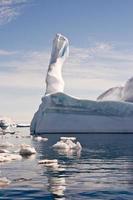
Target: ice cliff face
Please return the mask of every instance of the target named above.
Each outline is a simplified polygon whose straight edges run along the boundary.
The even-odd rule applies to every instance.
[[[70,133],[75,132],[133,132],[133,103],[114,101],[97,101],[85,100],[72,97],[63,93],[55,93],[50,95],[46,95],[42,98],[42,102],[38,110],[35,114],[31,123],[31,133],[44,133],[48,132],[52,133],[56,132],[61,133],[65,132]]]
[[[63,92],[64,90],[64,82],[62,76],[62,66],[65,60],[69,53],[69,46],[68,39],[60,34],[57,34],[54,40],[53,41],[53,45],[52,50],[51,57],[48,69],[46,80],[46,94],[50,94],[58,92]]]

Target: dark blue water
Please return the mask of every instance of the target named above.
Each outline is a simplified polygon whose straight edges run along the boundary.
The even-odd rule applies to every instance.
[[[17,147],[21,143],[25,143],[30,144],[35,147],[37,154],[36,156],[32,156],[28,158],[24,158],[21,160],[3,164],[0,165],[1,176],[9,178],[12,181],[10,185],[0,189],[0,199],[5,200],[30,200],[34,199],[39,200],[39,199],[72,200],[76,200],[80,199],[87,200],[133,200],[133,134],[80,134],[75,135],[81,143],[83,148],[81,152],[73,152],[53,151],[52,145],[57,142],[60,136],[59,134],[44,135],[49,138],[47,142],[39,142],[27,137],[26,136],[30,134],[28,129],[20,129],[19,132],[14,135],[8,135],[8,137],[0,138],[1,141],[8,141],[14,143]],[[47,158],[50,159],[58,159],[60,166],[61,166],[60,170],[48,168],[38,164],[38,160]],[[24,135],[25,137],[21,138],[16,138],[16,134]]]

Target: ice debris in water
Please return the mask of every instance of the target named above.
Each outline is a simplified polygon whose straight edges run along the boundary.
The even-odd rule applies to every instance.
[[[22,144],[19,152],[21,154],[19,155],[25,156],[29,156],[33,154],[36,154],[36,151],[34,147],[30,147],[32,146],[26,144]]]
[[[14,145],[8,142],[4,142],[6,143],[1,143],[0,146],[0,148],[4,148],[13,147]]]
[[[1,177],[3,178],[0,177],[0,189],[2,187],[4,187],[10,184],[12,182],[10,180],[5,177]]]
[[[9,162],[13,160],[19,160],[23,158],[20,156],[20,155],[8,153],[0,153],[0,162]]]
[[[40,137],[42,136],[38,136],[33,138],[35,139],[33,140],[38,141],[47,141],[48,139],[49,138]]]
[[[0,149],[0,153],[9,153],[9,151],[5,149]]]
[[[61,149],[72,150],[70,149],[77,150],[81,150],[82,148],[81,144],[77,141],[78,142],[74,141],[77,139],[73,137],[72,138],[70,137],[66,138],[68,137],[61,137],[60,140],[61,141],[58,141],[55,145],[54,143],[53,148]]]

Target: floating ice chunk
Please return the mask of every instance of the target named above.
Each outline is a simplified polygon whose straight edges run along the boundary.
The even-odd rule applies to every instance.
[[[22,159],[21,155],[13,154],[11,154],[9,155],[11,160],[21,160]]]
[[[5,149],[0,149],[0,153],[9,153],[9,151]]]
[[[1,177],[3,178],[0,178],[0,188],[3,187],[4,187],[10,184],[12,182],[10,180],[5,177]]]
[[[77,149],[82,149],[81,144],[78,142],[76,142],[76,143],[72,141],[73,140],[76,140],[76,138],[72,138],[72,139],[71,141],[71,138],[67,137],[69,138],[65,137],[61,137],[61,140],[57,142],[57,143],[53,145],[53,148],[62,149],[68,150],[72,149],[79,150]]]
[[[30,156],[28,155],[36,154],[36,152],[35,148],[30,146],[31,145],[22,144],[21,147],[20,152],[19,150],[20,155],[25,156]]]
[[[0,156],[0,162],[9,162],[13,160],[20,160],[22,157],[20,155],[7,153],[1,153]]]
[[[3,143],[1,143],[0,146],[0,148],[3,148],[11,147],[15,146],[11,143],[7,142]]]
[[[11,127],[15,127],[16,125],[13,121],[13,120],[9,118],[4,116],[0,116],[0,127],[4,129],[4,128]]]
[[[38,136],[39,137],[34,137],[34,140],[39,141],[47,141],[49,139],[47,138],[46,138]]]
[[[0,155],[0,163],[3,162],[8,162],[12,160],[8,157],[6,157],[2,155]]]
[[[63,141],[58,141],[57,143],[53,145],[53,148],[62,149],[69,149],[69,145],[67,144]]]

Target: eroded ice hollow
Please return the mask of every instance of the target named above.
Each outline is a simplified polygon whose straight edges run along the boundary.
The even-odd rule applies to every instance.
[[[124,87],[118,87],[112,88],[107,91],[98,97],[98,101],[87,100],[81,99],[68,95],[64,93],[64,82],[62,76],[62,68],[63,64],[67,57],[69,53],[69,43],[67,38],[60,34],[57,34],[53,42],[51,57],[46,78],[46,92],[44,96],[37,112],[35,113],[31,123],[31,134],[56,133],[104,133],[126,133],[133,132],[133,104],[131,103],[133,100],[133,95],[132,91],[133,80],[131,79],[126,83]]]

